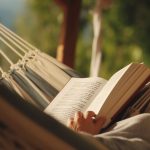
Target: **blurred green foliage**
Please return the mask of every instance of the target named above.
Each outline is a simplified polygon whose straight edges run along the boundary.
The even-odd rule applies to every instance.
[[[100,72],[100,76],[108,78],[115,72],[122,67],[127,64],[134,61],[139,62],[143,62],[149,66],[150,66],[150,62],[149,58],[150,54],[149,50],[150,48],[149,36],[150,26],[150,1],[148,0],[139,1],[135,0],[128,0],[124,1],[120,0],[114,0],[109,9],[103,10],[102,21],[102,54],[102,62]],[[28,0],[26,12],[22,18],[19,18],[16,24],[16,28],[18,33],[25,39],[40,49],[46,52],[55,57],[56,53],[56,49],[59,41],[59,35],[61,27],[61,23],[63,18],[62,12],[59,7],[55,4],[53,0],[45,0],[41,2],[40,0]],[[92,11],[95,5],[95,1],[89,0],[83,0],[81,12],[80,17],[80,26],[78,39],[77,46],[76,56],[75,69],[87,77],[89,74],[90,63],[91,55],[91,51],[93,35],[92,18]]]
[[[53,56],[57,55],[56,54],[56,51],[55,51],[58,44],[59,35],[61,26],[62,19],[63,15],[59,7],[55,4],[53,0],[45,0],[42,2],[39,0],[26,0],[27,2],[26,11],[22,17],[17,19],[16,24],[16,31],[18,34],[36,47],[47,53],[48,53]]]

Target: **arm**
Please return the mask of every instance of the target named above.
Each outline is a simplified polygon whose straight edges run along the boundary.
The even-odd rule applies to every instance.
[[[76,112],[74,117],[69,119],[67,125],[69,127],[74,130],[78,132],[82,131],[88,133],[92,134],[93,135],[98,134],[100,131],[105,122],[106,118],[105,120],[105,117],[94,118],[96,117],[96,114],[94,112],[90,111],[89,111],[84,114],[83,113],[79,111],[80,112]]]

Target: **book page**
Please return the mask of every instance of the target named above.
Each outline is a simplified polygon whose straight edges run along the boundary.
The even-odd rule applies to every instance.
[[[94,111],[97,115],[98,114],[103,105],[106,101],[107,98],[114,88],[124,74],[128,68],[130,66],[126,66],[126,67],[120,70],[111,77],[106,84],[103,89],[96,97],[92,104],[91,104],[87,110],[96,110]]]
[[[106,82],[106,80],[101,78],[97,78],[97,77],[95,78],[72,78],[63,89],[49,105],[44,111],[46,113],[52,116],[61,122],[65,124],[69,118],[74,116],[75,112],[80,111],[84,112],[84,111],[87,107],[93,100],[96,95],[102,88]]]
[[[140,87],[149,77],[150,73],[150,70],[143,65],[141,64],[133,63],[125,67],[111,77],[108,81],[104,87],[91,104],[87,110],[95,110],[95,113],[100,115],[105,116],[110,120],[117,112],[119,110],[123,107],[130,98]]]

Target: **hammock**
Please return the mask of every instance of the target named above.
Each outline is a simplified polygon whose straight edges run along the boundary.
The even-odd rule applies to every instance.
[[[14,90],[21,96],[39,108],[39,109],[44,110],[53,99],[60,91],[70,79],[72,77],[80,77],[80,75],[72,69],[65,65],[59,62],[54,58],[42,52],[21,38],[17,35],[1,24],[0,25],[0,40],[9,50],[12,55],[14,55],[18,58],[18,62],[14,63],[9,56],[5,53],[5,49],[1,48],[0,49],[0,53],[3,59],[9,64],[9,68],[7,72],[3,70],[6,68],[0,68],[1,74],[1,81],[5,82],[5,84],[9,85],[10,88]]]

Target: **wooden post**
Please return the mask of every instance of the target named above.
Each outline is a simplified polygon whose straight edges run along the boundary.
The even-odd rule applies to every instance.
[[[62,8],[64,15],[60,37],[60,41],[57,50],[57,60],[58,60],[69,66],[73,68],[74,67],[75,55],[76,46],[77,40],[78,31],[79,23],[80,10],[81,6],[81,1],[83,0],[55,0],[55,2]]]

